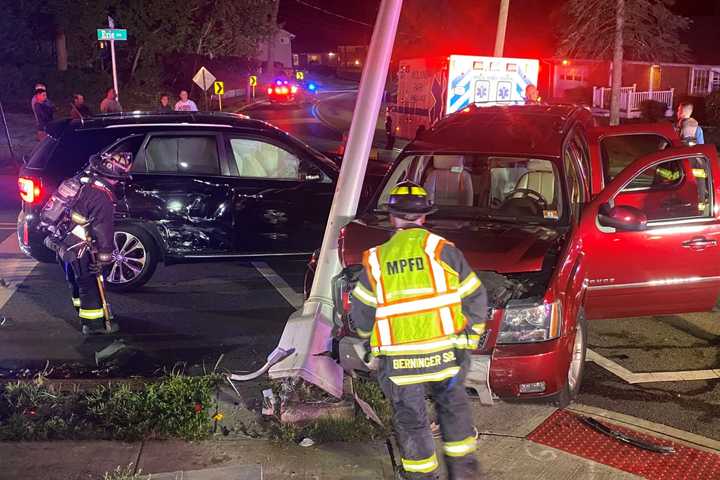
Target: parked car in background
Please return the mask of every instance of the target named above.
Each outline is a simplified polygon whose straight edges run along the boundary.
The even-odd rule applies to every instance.
[[[363,360],[345,357],[358,342],[349,313],[349,296],[361,267],[362,251],[389,240],[393,232],[386,208],[391,189],[400,181],[409,180],[424,186],[439,209],[428,217],[426,228],[452,241],[462,250],[488,291],[488,329],[474,358],[489,362],[489,386],[495,396],[515,398],[551,397],[564,407],[577,395],[581,384],[587,345],[587,320],[710,310],[716,304],[720,290],[720,168],[714,145],[684,148],[670,123],[634,124],[617,127],[596,127],[588,110],[572,106],[474,107],[441,120],[420,139],[407,145],[364,212],[342,230],[338,242],[343,269],[334,286],[337,333],[335,350],[344,365],[364,365]],[[477,369],[469,374],[475,385],[486,383]],[[309,287],[313,274],[312,261],[305,284]]]
[[[49,137],[39,144],[20,171],[19,182],[22,204],[17,231],[21,250],[40,261],[54,261],[54,255],[42,245],[44,236],[37,228],[39,210],[60,182],[82,170],[91,154],[106,151],[128,151],[135,154],[131,180],[119,186],[116,213],[115,260],[107,276],[109,286],[121,289],[138,288],[151,278],[159,261],[168,264],[201,260],[252,259],[262,257],[307,257],[321,244],[338,174],[338,165],[303,142],[265,122],[234,114],[176,112],[172,114],[114,114],[77,121],[66,120],[53,123],[48,129]],[[385,173],[384,167],[377,166],[369,171],[362,198],[368,199]]]

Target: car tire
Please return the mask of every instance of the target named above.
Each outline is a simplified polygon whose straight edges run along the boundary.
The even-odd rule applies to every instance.
[[[585,365],[587,346],[587,322],[585,318],[584,311],[581,309],[578,313],[576,322],[576,326],[572,343],[572,352],[570,361],[568,367],[568,371],[565,383],[560,391],[556,396],[554,403],[559,408],[566,408],[576,398],[579,393],[582,381]]]
[[[105,278],[108,289],[114,291],[129,291],[137,289],[149,281],[156,269],[160,254],[157,244],[149,233],[143,227],[133,224],[126,224],[115,227],[115,251],[113,255],[113,262],[106,272]]]

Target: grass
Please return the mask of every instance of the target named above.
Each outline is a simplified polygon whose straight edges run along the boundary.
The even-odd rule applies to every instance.
[[[6,384],[0,391],[0,441],[75,439],[102,439],[132,441],[149,438],[179,438],[189,440],[203,439],[210,435],[216,407],[214,398],[218,377],[214,376],[191,377],[173,374],[153,383],[146,384],[136,390],[125,385],[110,387],[101,386],[89,391],[55,392],[40,382]]]
[[[105,473],[102,480],[150,480],[152,477],[152,475],[144,475],[140,469],[137,473],[134,470],[132,463],[125,467],[118,466],[115,470]]]
[[[297,443],[307,437],[318,443],[366,441],[386,438],[390,432],[391,424],[392,409],[376,382],[367,380],[354,380],[354,386],[358,397],[367,402],[375,411],[383,423],[382,427],[366,417],[363,412],[358,410],[353,418],[322,418],[303,424],[285,424],[274,418],[267,426],[267,431],[271,440],[283,443]],[[306,395],[314,399],[318,394],[311,391],[308,386],[302,386],[297,390],[301,391],[299,400],[309,401]]]

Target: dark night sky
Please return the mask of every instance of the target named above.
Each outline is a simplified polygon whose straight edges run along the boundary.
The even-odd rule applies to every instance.
[[[285,28],[296,35],[293,48],[296,52],[305,51],[325,51],[335,49],[337,45],[369,43],[371,27],[361,25],[315,10],[295,0],[280,0],[280,21],[285,23]],[[562,21],[555,16],[558,8],[565,0],[511,0],[505,52],[507,56],[545,57],[554,54],[556,25]],[[459,15],[451,15],[455,39],[433,39],[428,46],[440,54],[459,53],[492,54],[499,0],[448,0],[452,11]],[[694,22],[691,31],[683,34],[683,40],[690,45],[698,63],[720,64],[720,27],[720,0],[677,0],[676,12],[692,17]],[[374,22],[380,0],[302,0],[306,3],[370,24]],[[428,11],[427,22],[433,22],[433,15]],[[418,0],[404,0],[406,5]]]

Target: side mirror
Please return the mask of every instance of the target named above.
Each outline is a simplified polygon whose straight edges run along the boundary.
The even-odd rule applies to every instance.
[[[611,207],[608,203],[601,206],[598,216],[598,221],[600,225],[626,231],[644,231],[647,227],[647,217],[645,213],[635,207],[629,206],[619,206]]]
[[[299,175],[301,180],[307,182],[319,182],[323,180],[324,176],[322,172],[315,166],[307,163],[303,163],[300,167]]]

